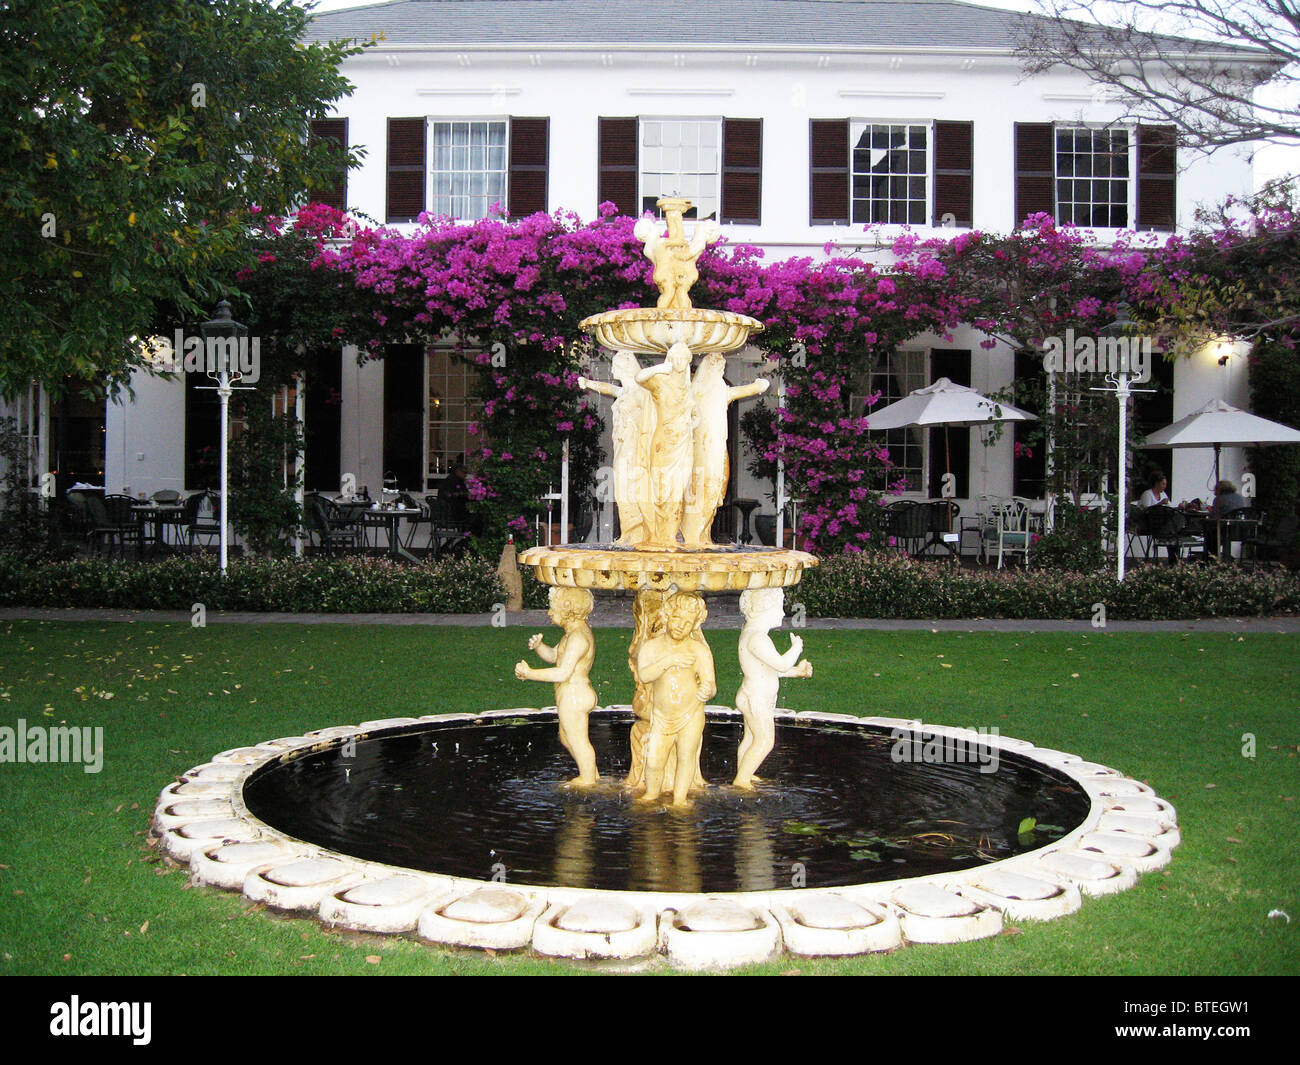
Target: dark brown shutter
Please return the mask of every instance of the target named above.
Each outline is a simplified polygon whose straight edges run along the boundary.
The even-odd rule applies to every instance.
[[[761,224],[761,187],[762,119],[725,119],[723,127],[723,150],[721,172],[721,194],[720,221],[725,224]]]
[[[388,118],[387,177],[387,198],[386,221],[390,223],[414,221],[426,208],[426,119],[418,118]]]
[[[1015,129],[1015,224],[1018,228],[1028,215],[1039,213],[1056,215],[1054,135],[1052,124],[1016,123]]]
[[[636,217],[641,213],[637,206],[638,172],[638,118],[599,118],[598,203],[612,202],[622,215]]]
[[[973,227],[973,122],[936,121],[934,129],[934,225],[941,225],[944,214],[953,214],[957,226]]]
[[[334,183],[330,186],[312,191],[310,197],[312,201],[322,203],[342,211],[346,210],[347,192],[347,170],[346,159],[342,158],[338,164]],[[340,153],[347,153],[347,118],[312,120],[310,124],[310,137],[312,142],[329,141],[336,145]]]
[[[549,119],[545,118],[512,118],[510,128],[508,209],[511,217],[516,218],[548,210]]]
[[[1142,230],[1173,231],[1176,221],[1177,158],[1175,126],[1138,126],[1138,171],[1136,227]]]
[[[811,120],[810,125],[810,225],[845,224],[849,223],[849,120]]]

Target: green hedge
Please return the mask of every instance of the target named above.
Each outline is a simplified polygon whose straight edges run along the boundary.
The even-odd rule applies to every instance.
[[[918,619],[1093,619],[1096,604],[1103,604],[1107,620],[1156,620],[1207,617],[1266,616],[1300,613],[1300,576],[1280,569],[1244,569],[1235,566],[1153,565],[1132,569],[1123,583],[1104,573],[1085,574],[1038,570],[977,571],[913,560],[894,554],[864,554],[823,559],[819,567],[805,572],[801,586],[787,593],[787,601],[803,603],[807,616]]]
[[[805,572],[801,586],[787,592],[788,609],[801,602],[807,616],[918,619],[1092,619],[1098,603],[1104,604],[1107,620],[1147,620],[1300,614],[1300,576],[1281,570],[1244,570],[1235,566],[1155,565],[1135,568],[1122,585],[1109,575],[1036,570],[974,571],[879,553],[823,559],[821,566]],[[40,562],[0,554],[0,606],[189,610],[197,602],[209,610],[341,613],[487,613],[506,598],[493,567],[475,557],[409,566],[384,559],[241,560],[232,562],[224,580],[210,557],[177,557],[146,564],[98,559]],[[524,577],[526,607],[545,607],[547,590],[526,570]]]
[[[175,557],[147,564],[100,559],[82,559],[47,563],[33,562],[10,555],[0,555],[0,606],[189,610],[197,602],[210,610],[343,613],[395,612],[468,613],[488,612],[505,598],[494,568],[477,558],[452,559],[409,566],[378,558],[233,560],[223,580],[212,557]]]

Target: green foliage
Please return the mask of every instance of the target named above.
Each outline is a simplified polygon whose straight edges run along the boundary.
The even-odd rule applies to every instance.
[[[291,475],[293,456],[304,449],[301,425],[290,412],[274,416],[266,395],[244,392],[244,430],[232,442],[229,449],[231,506],[231,520],[248,549],[258,554],[283,555],[290,550],[288,539],[299,520],[299,511],[294,495],[297,484],[283,474],[287,465]]]
[[[232,561],[223,580],[212,557],[180,556],[149,564],[92,558],[41,564],[10,554],[0,554],[0,604],[49,607],[189,610],[197,602],[209,610],[341,613],[485,613],[505,598],[494,568],[474,556],[417,565],[398,564],[385,559],[248,559]]]
[[[1092,619],[1096,603],[1104,604],[1109,620],[1154,620],[1205,617],[1265,616],[1300,613],[1300,576],[1276,569],[1250,571],[1233,566],[1151,565],[1132,570],[1121,584],[1112,574],[1030,570],[976,571],[917,561],[888,552],[824,558],[820,566],[805,573],[800,587],[789,595],[803,604],[810,617]]]
[[[1300,353],[1283,343],[1265,343],[1258,345],[1252,353],[1250,363],[1251,409],[1260,416],[1292,426],[1300,426]],[[1269,515],[1279,516],[1293,511],[1300,496],[1300,446],[1289,445],[1250,449],[1249,464],[1256,477],[1256,504]]]
[[[73,550],[60,542],[54,522],[55,515],[32,489],[25,478],[30,456],[29,440],[19,431],[15,419],[7,417],[0,419],[0,493],[0,552],[10,552],[32,559],[64,557]]]
[[[247,226],[259,210],[285,214],[313,189],[330,187],[338,160],[334,145],[308,142],[308,124],[351,90],[337,64],[362,48],[343,44],[303,44],[300,39],[310,13],[288,0],[54,0],[5,4],[0,37],[0,169],[6,176],[0,204],[0,394],[10,393],[34,377],[56,383],[66,374],[88,377],[119,375],[141,360],[132,337],[147,335],[160,305],[171,304],[192,317],[209,312],[231,274],[248,261]]]
[[[1032,567],[1048,570],[1062,570],[1077,573],[1089,573],[1104,569],[1108,560],[1104,548],[1107,512],[1095,509],[1086,510],[1065,504],[1057,508],[1053,532],[1034,539],[1030,551]]]

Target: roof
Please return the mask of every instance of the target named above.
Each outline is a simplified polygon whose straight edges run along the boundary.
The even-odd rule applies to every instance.
[[[805,49],[832,48],[1011,51],[1015,47],[1017,25],[1039,17],[949,0],[394,0],[388,3],[316,14],[306,34],[309,40],[367,39],[381,31],[388,46],[464,47],[682,45]],[[1215,53],[1240,53],[1243,57],[1264,56],[1259,50],[1214,44]]]

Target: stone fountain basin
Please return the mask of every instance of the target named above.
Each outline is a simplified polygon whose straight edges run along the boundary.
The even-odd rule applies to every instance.
[[[719,546],[701,550],[648,550],[605,544],[589,545],[565,545],[529,548],[520,555],[520,565],[535,567],[538,579],[546,585],[608,591],[675,588],[685,592],[734,592],[752,588],[787,587],[798,584],[803,570],[818,564],[817,558],[807,552],[774,548]]]
[[[663,355],[676,343],[685,343],[694,354],[727,353],[743,348],[751,335],[765,329],[757,319],[736,313],[704,309],[679,310],[651,308],[635,308],[604,312],[584,319],[579,325],[592,334],[597,343],[612,350],[625,350],[640,354]]]

